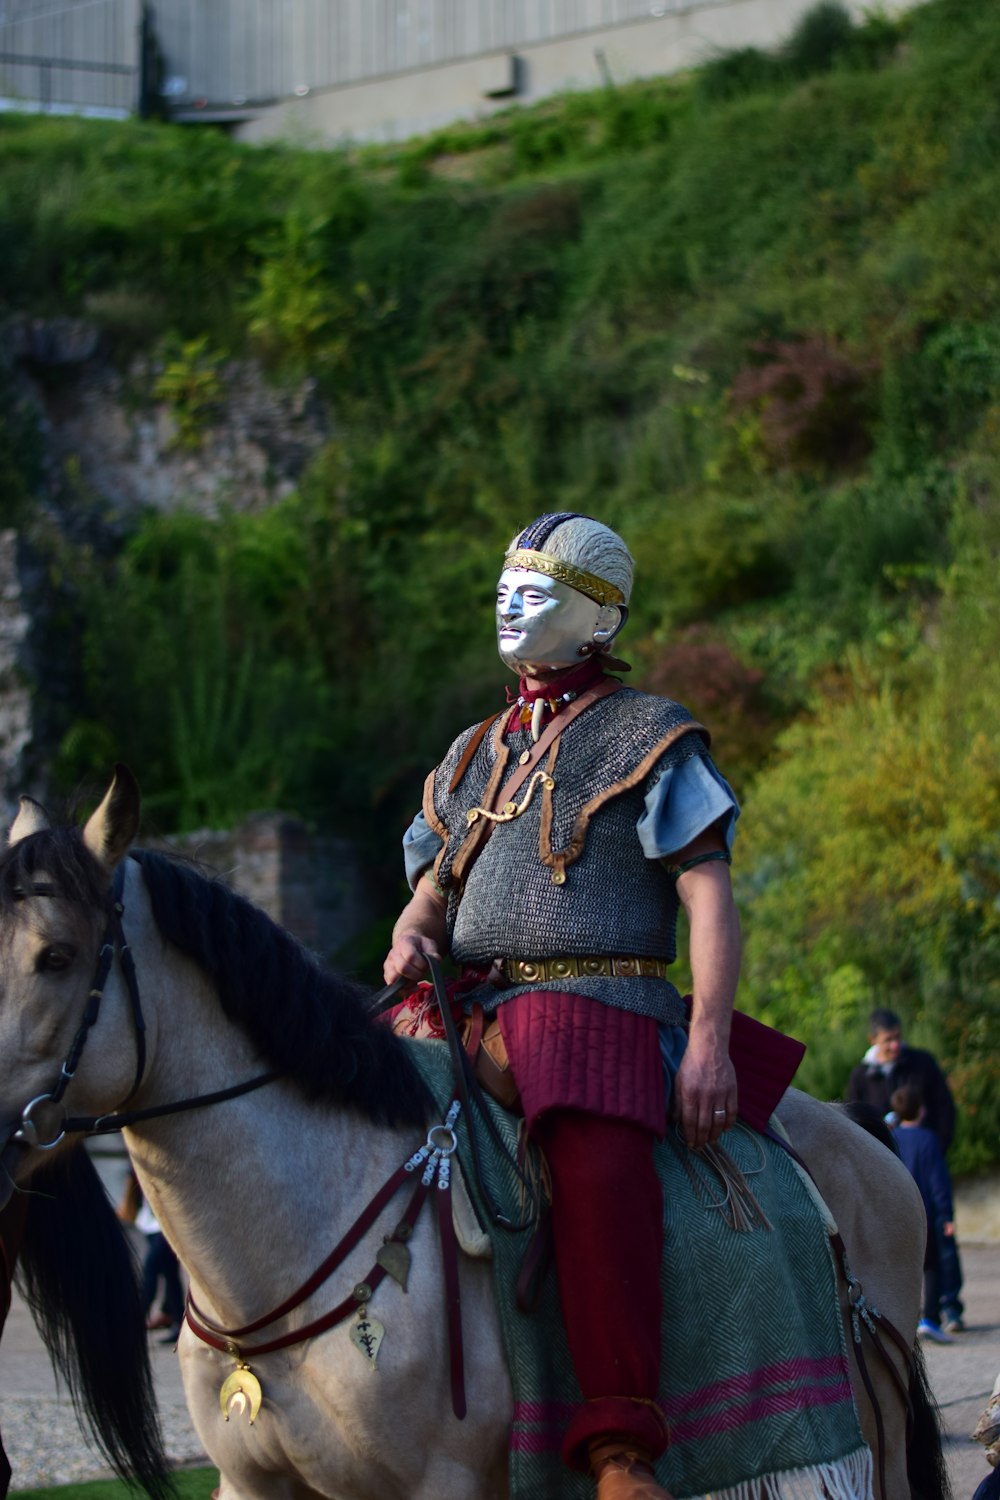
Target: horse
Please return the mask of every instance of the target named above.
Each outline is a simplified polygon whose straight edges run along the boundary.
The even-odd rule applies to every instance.
[[[321,968],[292,937],[223,883],[165,855],[132,849],[139,825],[139,790],[130,772],[120,765],[100,805],[81,829],[50,828],[39,804],[23,798],[0,869],[0,1204],[31,1181],[38,1162],[67,1150],[70,1131],[120,1125],[144,1194],[188,1272],[196,1324],[240,1334],[267,1322],[284,1346],[254,1357],[256,1376],[239,1364],[225,1336],[208,1343],[186,1323],[177,1346],[192,1420],[207,1453],[220,1472],[221,1500],[504,1500],[512,1397],[488,1262],[462,1256],[457,1270],[465,1338],[465,1420],[453,1410],[440,1237],[425,1213],[411,1228],[407,1294],[394,1300],[391,1332],[374,1373],[360,1351],[358,1324],[347,1318],[318,1336],[298,1340],[339,1295],[311,1275],[334,1242],[349,1246],[329,1285],[354,1290],[371,1269],[378,1234],[350,1235],[361,1209],[423,1141],[435,1112],[408,1045],[374,1020],[361,988]],[[919,1194],[899,1160],[834,1109],[789,1090],[778,1114],[833,1212],[849,1250],[853,1280],[843,1303],[849,1330],[882,1314],[913,1344],[918,1319],[924,1223]],[[852,1376],[862,1429],[883,1476],[883,1500],[939,1500],[947,1494],[936,1425],[924,1380],[890,1339],[886,1356]],[[911,1436],[898,1386],[911,1395]],[[360,1320],[367,1309],[345,1298]],[[261,1315],[279,1303],[277,1321]]]

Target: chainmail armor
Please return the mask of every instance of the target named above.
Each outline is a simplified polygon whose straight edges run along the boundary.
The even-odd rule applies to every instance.
[[[569,723],[559,742],[552,793],[536,794],[526,811],[512,822],[498,824],[468,872],[463,891],[451,871],[468,831],[467,811],[482,802],[499,755],[507,751],[506,777],[532,742],[527,729],[502,738],[503,721],[482,740],[454,794],[448,788],[474,728],[459,737],[428,783],[425,813],[446,840],[434,873],[448,894],[448,927],[452,954],[458,963],[487,968],[496,957],[526,959],[564,955],[634,955],[674,960],[678,900],[674,886],[659,862],[645,858],[635,830],[646,796],[666,769],[708,750],[701,732],[683,733],[657,757],[659,741],[692,720],[690,713],[672,701],[623,688]],[[672,1024],[684,1018],[678,990],[665,978],[582,977],[545,982],[544,988],[574,992]],[[476,996],[488,1011],[512,996],[540,988],[537,983],[506,987],[484,986]],[[602,800],[581,831],[581,816],[596,797]],[[630,786],[623,785],[646,759],[650,768]],[[540,840],[546,803],[551,824],[547,841]],[[553,883],[553,872],[564,869],[565,883]]]

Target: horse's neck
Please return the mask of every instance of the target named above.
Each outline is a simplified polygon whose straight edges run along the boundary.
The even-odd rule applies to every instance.
[[[357,1113],[308,1103],[294,1086],[279,1079],[243,1097],[140,1124],[125,1131],[127,1145],[146,1198],[190,1275],[198,1306],[225,1326],[240,1326],[279,1304],[322,1261],[391,1172],[419,1143],[413,1131],[393,1132],[361,1119]],[[160,940],[143,897],[133,895],[128,908],[128,937],[134,950],[150,1039],[150,1060],[137,1106],[155,1106],[231,1086],[267,1069],[243,1031],[226,1020],[208,979],[188,960]]]

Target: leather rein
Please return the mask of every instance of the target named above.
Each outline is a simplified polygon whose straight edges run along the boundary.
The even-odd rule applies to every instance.
[[[262,1087],[279,1077],[275,1071],[264,1072],[231,1087],[139,1110],[125,1111],[125,1106],[138,1094],[146,1071],[146,1029],[134,959],[123,929],[124,864],[118,866],[113,879],[111,908],[97,959],[96,969],[79,1026],[52,1089],[31,1099],[22,1110],[19,1126],[8,1139],[43,1151],[55,1148],[67,1134],[108,1134],[139,1122],[220,1103]],[[103,1115],[80,1117],[67,1116],[63,1097],[76,1072],[89,1036],[99,1018],[104,991],[116,957],[120,965],[129,998],[129,1006],[136,1042],[136,1069],[132,1088],[119,1106]],[[51,1138],[42,1140],[35,1114],[45,1106],[58,1106],[63,1112]],[[37,884],[16,893],[19,901],[34,896],[56,896],[55,886]]]

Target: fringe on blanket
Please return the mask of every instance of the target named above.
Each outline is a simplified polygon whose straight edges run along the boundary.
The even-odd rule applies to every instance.
[[[865,1446],[835,1462],[759,1477],[725,1489],[717,1490],[698,1500],[873,1500],[873,1460],[869,1448]]]

